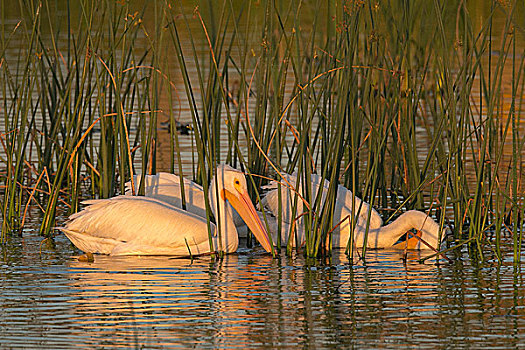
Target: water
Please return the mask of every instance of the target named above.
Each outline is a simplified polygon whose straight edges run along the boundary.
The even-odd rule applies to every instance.
[[[424,264],[417,263],[420,253],[411,252],[405,265],[399,251],[370,251],[366,262],[351,266],[342,252],[336,252],[331,264],[306,261],[301,256],[272,258],[260,248],[253,249],[243,248],[219,262],[205,256],[195,260],[161,257],[119,257],[95,256],[94,263],[78,262],[77,252],[62,234],[53,241],[44,241],[35,234],[27,234],[22,238],[14,238],[2,249],[0,289],[0,348],[166,348],[342,348],[415,347],[444,348],[525,348],[525,296],[524,273],[521,267],[512,265],[512,254],[508,251],[502,265],[498,265],[488,251],[484,262],[471,259],[466,251],[448,255],[452,263],[429,261]]]

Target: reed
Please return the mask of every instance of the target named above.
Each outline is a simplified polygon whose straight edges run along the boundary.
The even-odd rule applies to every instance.
[[[381,211],[386,222],[408,209],[422,209],[453,230],[456,241],[469,243],[474,253],[488,243],[502,260],[502,244],[512,244],[514,259],[518,263],[522,252],[525,199],[523,188],[523,125],[525,56],[523,52],[523,29],[516,25],[523,16],[523,7],[518,1],[492,2],[481,23],[472,17],[467,2],[415,1],[366,2],[329,0],[314,2],[269,0],[260,2],[204,1],[194,8],[159,0],[140,4],[102,0],[58,3],[46,1],[18,3],[19,23],[7,25],[4,0],[1,4],[0,55],[2,174],[2,242],[22,228],[27,205],[35,202],[44,209],[40,234],[49,236],[59,211],[77,212],[80,200],[86,196],[109,197],[124,191],[123,184],[135,173],[156,173],[159,138],[158,116],[162,113],[170,119],[169,169],[203,184],[206,197],[215,165],[225,162],[246,171],[254,200],[268,177],[280,179],[280,174],[297,172],[297,189],[303,192],[294,199],[293,212],[302,211],[307,240],[302,250],[309,258],[330,255],[335,195],[340,183]],[[176,131],[177,106],[189,106],[194,144],[189,168]],[[330,181],[327,199],[310,189],[312,172]],[[8,55],[15,41],[25,43],[17,56]],[[275,244],[291,253],[291,243],[279,240]],[[354,257],[354,246],[350,240],[347,254]],[[277,187],[287,191],[285,182]]]

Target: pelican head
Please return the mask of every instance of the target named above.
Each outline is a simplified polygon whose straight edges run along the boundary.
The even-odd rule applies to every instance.
[[[227,225],[226,216],[232,216],[231,209],[226,205],[226,201],[235,209],[264,248],[268,253],[272,250],[267,231],[262,223],[248,194],[246,180],[244,174],[237,170],[226,165],[218,165],[216,175],[211,184],[209,195],[211,204],[215,211],[214,213],[218,222],[219,227]],[[233,225],[233,218],[231,221]]]

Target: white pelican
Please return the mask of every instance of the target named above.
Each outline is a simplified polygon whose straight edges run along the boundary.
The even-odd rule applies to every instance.
[[[114,255],[164,255],[185,256],[205,254],[214,251],[235,252],[238,247],[238,235],[232,217],[232,209],[228,203],[236,209],[265,250],[271,252],[271,247],[266,230],[260,220],[248,195],[245,177],[242,173],[228,166],[219,165],[210,187],[210,202],[214,216],[217,220],[217,225],[211,224],[213,246],[210,251],[207,220],[202,217],[175,207],[159,200],[142,196],[120,196],[107,199],[85,201],[89,206],[75,214],[71,215],[65,227],[59,228],[81,251]]]
[[[367,239],[367,248],[404,248],[406,243],[395,244],[402,235],[413,229],[419,231],[418,235],[433,248],[439,249],[439,226],[433,219],[422,212],[415,210],[411,210],[404,213],[394,221],[384,226],[381,218],[377,211],[356,196],[354,208],[359,211],[355,219],[356,223],[354,231],[354,241],[357,247],[363,247],[369,212],[370,209],[369,229]],[[351,233],[352,197],[352,192],[340,184],[338,187],[333,220],[334,226],[347,217],[332,233],[332,248],[346,248]],[[293,201],[297,200],[295,219],[297,217],[295,237],[302,245],[306,239],[303,227],[303,218],[299,218],[303,213],[303,204],[300,198],[294,199],[296,194],[285,185],[281,185],[281,218],[282,222],[281,241],[283,245],[287,244],[291,225],[293,221],[292,214]],[[265,188],[270,189],[260,201],[271,215],[267,215],[269,230],[275,243],[277,238],[277,222],[276,218],[279,210],[277,182],[273,181]],[[312,195],[316,196],[321,186],[322,192],[322,203],[325,202],[330,183],[319,175],[311,174]],[[406,244],[408,249],[431,249],[417,238],[413,237],[408,239]],[[296,174],[290,175],[286,174],[285,178],[296,189]],[[302,184],[297,192],[303,196]]]

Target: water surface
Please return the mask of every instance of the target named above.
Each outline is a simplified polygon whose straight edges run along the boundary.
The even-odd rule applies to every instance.
[[[367,348],[390,347],[475,348],[525,348],[525,293],[522,267],[512,265],[512,255],[499,266],[494,260],[473,261],[465,251],[449,255],[453,263],[430,261],[424,264],[417,263],[420,253],[410,252],[405,265],[399,251],[369,251],[366,261],[351,265],[342,252],[336,252],[331,264],[307,261],[300,255],[273,259],[260,248],[252,249],[244,248],[220,261],[213,261],[209,256],[194,260],[163,257],[119,257],[95,256],[94,263],[80,262],[76,257],[79,253],[62,235],[45,242],[33,232],[12,240],[2,250],[0,292],[0,347],[90,348],[94,347],[157,348],[169,347],[228,348]]]

